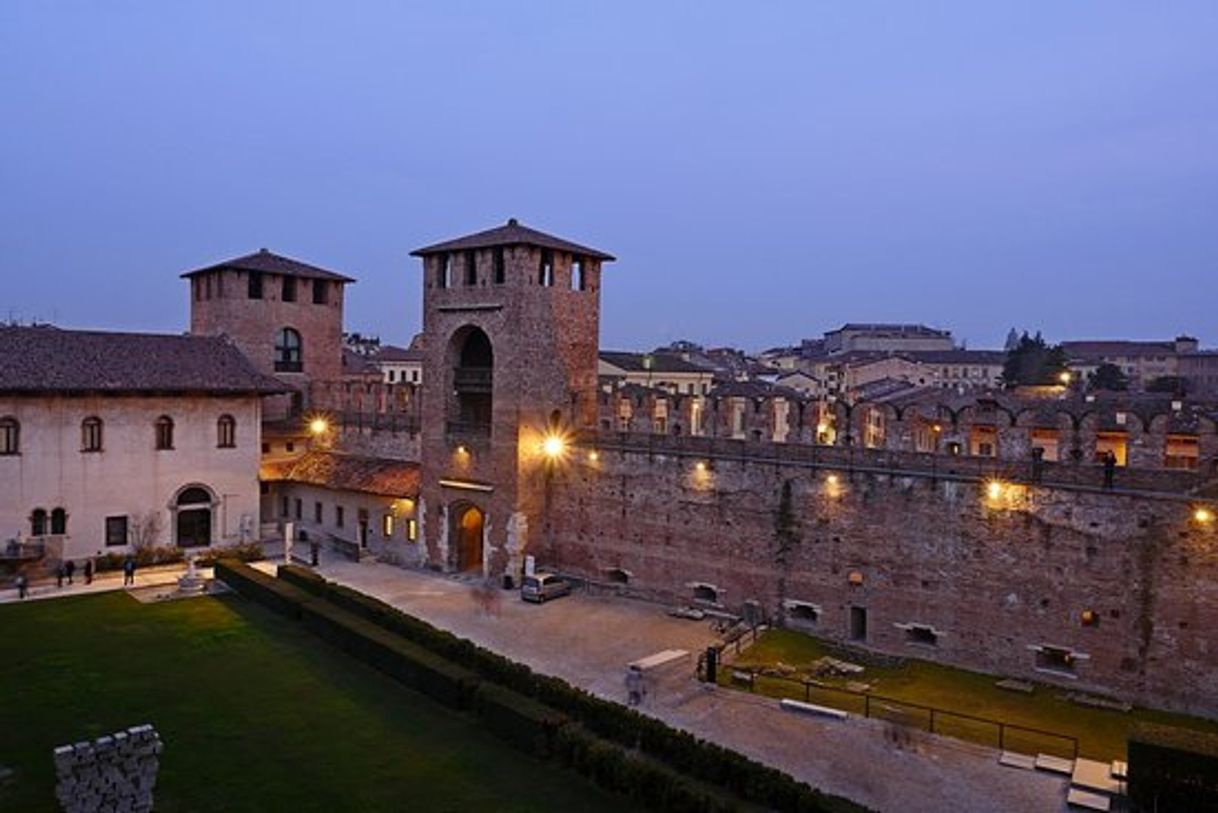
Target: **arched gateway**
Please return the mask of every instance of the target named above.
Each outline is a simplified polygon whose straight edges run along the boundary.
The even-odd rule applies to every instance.
[[[452,530],[451,537],[454,541],[456,569],[460,571],[481,570],[483,562],[483,544],[485,517],[483,511],[476,506],[465,503],[455,505],[452,514]]]

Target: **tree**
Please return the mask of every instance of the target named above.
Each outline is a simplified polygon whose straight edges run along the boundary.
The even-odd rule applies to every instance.
[[[144,513],[135,515],[132,519],[129,530],[132,543],[137,550],[150,549],[156,544],[163,529],[163,524],[161,512],[153,510]]]
[[[1039,332],[1032,338],[1024,331],[1014,348],[1008,351],[1002,375],[1003,384],[1008,388],[1020,386],[1052,385],[1060,383],[1061,374],[1068,372],[1065,352],[1060,345],[1048,345]]]
[[[778,591],[779,603],[777,613],[779,626],[785,626],[786,617],[786,581],[790,566],[790,556],[801,540],[799,524],[793,508],[793,496],[792,481],[788,479],[783,481],[779,504],[775,514],[776,561],[779,566]]]
[[[1088,383],[1091,390],[1123,391],[1128,389],[1129,379],[1118,365],[1110,363],[1101,363],[1090,376]]]

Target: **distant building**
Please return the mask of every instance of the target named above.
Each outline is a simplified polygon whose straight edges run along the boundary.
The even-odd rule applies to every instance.
[[[601,380],[618,384],[625,383],[661,389],[671,393],[706,395],[714,384],[714,371],[687,361],[676,355],[664,353],[644,354],[603,350],[599,354],[598,376]]]
[[[284,391],[284,386],[258,369],[225,337],[93,332],[43,327],[0,327],[0,534],[0,539],[20,538],[41,548],[46,560],[74,559],[156,545],[196,547],[258,540],[259,488],[257,478],[261,430],[261,398]]]
[[[824,333],[824,349],[827,354],[834,355],[855,352],[901,352],[942,351],[955,349],[955,344],[950,331],[932,328],[919,324],[848,323],[840,328]]]
[[[405,348],[393,345],[384,345],[368,359],[380,370],[385,383],[408,383],[418,385],[423,384],[423,351],[413,341],[411,347]]]
[[[1197,338],[1182,336],[1172,341],[1083,340],[1062,342],[1071,369],[1085,378],[1095,371],[1100,365],[1110,364],[1119,368],[1129,380],[1130,390],[1144,390],[1154,379],[1180,376],[1180,359],[1197,353],[1199,349]],[[1187,365],[1191,370],[1196,369],[1193,365]]]

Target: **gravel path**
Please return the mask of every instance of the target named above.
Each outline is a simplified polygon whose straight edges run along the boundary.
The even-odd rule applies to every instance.
[[[886,738],[884,722],[853,717],[843,721],[822,720],[780,711],[775,700],[700,684],[690,676],[650,695],[642,711],[783,770],[811,785],[882,811],[914,811],[968,813],[1063,812],[1066,780],[1051,774],[1001,767],[994,750],[917,731],[908,745],[898,748]],[[600,696],[623,703],[625,663],[664,649],[681,648],[697,653],[714,638],[707,623],[671,618],[657,604],[579,594],[538,606],[521,602],[517,594],[503,591],[497,613],[485,614],[476,604],[471,583],[458,578],[378,564],[325,561],[319,572],[540,671],[559,676]]]

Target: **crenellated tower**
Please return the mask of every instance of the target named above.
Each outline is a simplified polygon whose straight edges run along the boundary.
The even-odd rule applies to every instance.
[[[522,226],[514,218],[503,226],[412,251],[424,262],[423,311],[424,388],[422,410],[422,471],[420,515],[429,564],[441,569],[519,575],[524,555],[537,549],[539,521],[553,471],[564,453],[553,438],[569,437],[574,430],[595,425],[601,264],[615,259],[608,254]]]

